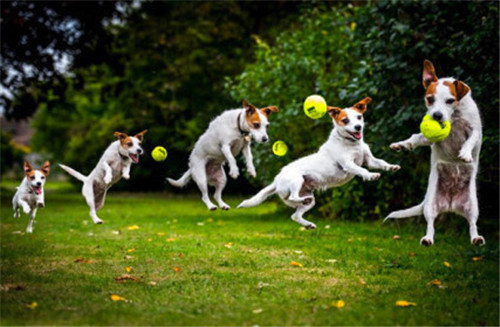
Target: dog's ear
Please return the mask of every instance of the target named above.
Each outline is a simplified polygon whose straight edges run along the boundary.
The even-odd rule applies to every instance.
[[[148,130],[147,129],[145,130],[141,131],[143,132],[138,133],[133,137],[137,138],[140,141],[142,142],[144,137],[144,134],[147,133]]]
[[[246,111],[247,116],[248,115],[251,115],[255,113],[256,109],[256,107],[249,103],[248,103],[246,99],[244,99],[243,102],[243,106]]]
[[[267,107],[261,108],[260,110],[267,118],[271,113],[272,112],[278,112],[279,110],[277,106],[269,106]]]
[[[342,109],[337,107],[335,107],[327,106],[327,111],[330,116],[332,119],[336,119],[340,114],[342,111]]]
[[[41,168],[41,170],[46,176],[49,175],[50,171],[50,163],[49,161],[45,161]]]
[[[116,131],[115,133],[114,131],[114,136],[116,137],[122,142],[129,136],[125,133],[120,132]]]
[[[455,80],[453,83],[456,91],[456,100],[459,101],[469,92],[470,92],[470,89],[466,84],[459,80]]]
[[[33,172],[34,169],[33,168],[31,164],[27,161],[25,161],[24,164],[24,171],[26,175],[28,175]]]
[[[357,103],[353,106],[353,109],[361,113],[362,115],[367,109],[367,104],[371,102],[372,100],[371,98],[367,97]]]
[[[424,60],[424,62],[423,77],[423,85],[426,90],[430,84],[438,81],[438,78],[435,72],[435,69],[433,65],[428,59]]]

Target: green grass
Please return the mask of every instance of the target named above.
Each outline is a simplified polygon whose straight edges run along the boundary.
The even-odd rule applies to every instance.
[[[364,223],[318,219],[319,213],[313,210],[309,216],[319,227],[313,231],[304,231],[289,219],[290,212],[283,204],[270,201],[254,209],[208,212],[197,195],[185,197],[157,193],[141,194],[111,193],[100,215],[105,224],[93,225],[88,215],[88,209],[79,193],[65,184],[47,183],[46,208],[39,210],[33,234],[23,234],[28,221],[24,214],[18,221],[11,217],[10,199],[15,184],[3,183],[0,232],[1,240],[1,325],[303,325],[497,325],[499,321],[498,225],[493,224],[485,233],[487,245],[478,249],[470,245],[465,221],[455,217],[437,223],[436,246],[425,248],[418,243],[425,229],[420,218],[397,223],[368,222]],[[132,267],[130,274],[141,280],[118,283],[114,278],[126,273],[126,267]],[[415,307],[395,307],[396,300],[416,302]],[[111,301],[110,294],[117,294],[131,301]],[[343,300],[346,306],[340,309],[332,306],[332,301]],[[22,290],[4,290],[7,284],[22,286]],[[441,288],[427,284],[434,279],[440,279]],[[235,206],[240,199],[227,197],[229,204]],[[32,302],[39,303],[35,310],[25,307]],[[78,257],[92,262],[74,262]],[[292,261],[300,263],[303,267],[291,266]],[[139,229],[127,230],[137,224]],[[399,240],[392,239],[395,234],[400,236]],[[446,260],[452,267],[444,266]]]

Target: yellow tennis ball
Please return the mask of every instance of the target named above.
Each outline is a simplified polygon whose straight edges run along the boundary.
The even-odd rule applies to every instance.
[[[283,156],[287,153],[288,149],[288,148],[285,142],[283,141],[276,141],[273,145],[272,150],[273,148],[273,153],[278,156]]]
[[[451,125],[449,121],[444,121],[442,124],[432,118],[429,114],[426,114],[423,119],[420,125],[420,129],[422,133],[429,141],[434,142],[438,142],[442,141],[446,139],[450,133],[451,129]]]
[[[154,148],[151,154],[152,158],[156,161],[161,162],[159,161],[164,161],[167,157],[168,154],[166,149],[164,147],[158,146]]]
[[[327,105],[325,100],[322,96],[318,95],[312,95],[308,97],[307,97],[305,101],[304,102],[303,107],[305,114],[309,117],[313,119],[317,119],[322,117],[326,112],[327,108]]]

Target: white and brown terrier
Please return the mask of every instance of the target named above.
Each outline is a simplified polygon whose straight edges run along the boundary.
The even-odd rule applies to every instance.
[[[405,218],[423,214],[427,222],[427,233],[419,242],[427,246],[434,244],[434,221],[441,212],[453,212],[463,216],[468,220],[471,243],[477,245],[485,245],[485,239],[478,234],[476,223],[479,215],[478,202],[476,191],[476,179],[482,135],[482,126],[478,108],[471,95],[470,88],[462,81],[452,78],[437,78],[433,64],[425,59],[423,71],[423,84],[426,91],[425,96],[425,103],[427,107],[427,113],[437,121],[442,122],[447,120],[451,121],[451,131],[449,135],[444,141],[433,143],[429,142],[421,133],[412,135],[409,139],[391,144],[391,148],[398,151],[403,150],[412,150],[420,146],[431,146],[431,163],[427,190],[423,202],[411,208],[390,213],[385,219],[398,218]]]
[[[373,156],[369,147],[363,140],[363,130],[364,122],[363,115],[367,108],[367,104],[371,102],[371,98],[365,98],[351,107],[343,109],[335,107],[328,107],[328,112],[332,119],[334,127],[329,138],[320,148],[318,152],[299,159],[285,166],[270,185],[266,187],[253,197],[241,203],[238,208],[257,206],[272,194],[278,194],[284,203],[296,210],[291,219],[308,229],[316,228],[315,224],[303,218],[303,214],[313,208],[315,204],[314,191],[345,185],[357,175],[366,181],[374,181],[380,177],[380,173],[370,172],[361,165],[386,171],[399,171],[400,166],[390,164]]]
[[[40,170],[35,170],[29,162],[25,160],[24,167],[25,176],[17,190],[13,198],[13,202],[14,218],[19,218],[21,207],[25,214],[29,214],[30,219],[26,231],[28,233],[32,233],[33,229],[33,222],[36,216],[37,208],[42,208],[45,206],[44,197],[44,186],[46,179],[50,172],[50,162],[46,161],[42,166]]]
[[[191,178],[195,181],[202,194],[202,200],[209,210],[216,210],[216,206],[210,201],[207,184],[215,187],[214,197],[220,207],[226,211],[231,207],[222,200],[222,192],[226,184],[227,180],[223,165],[227,162],[229,166],[229,174],[234,180],[240,175],[236,162],[235,156],[242,152],[245,159],[248,173],[253,177],[257,176],[253,162],[250,144],[251,137],[259,143],[266,143],[269,139],[267,134],[268,118],[271,112],[278,112],[277,106],[270,106],[259,109],[243,100],[243,108],[239,109],[227,110],[217,117],[209,124],[208,128],[195,144],[189,159],[189,168],[179,180],[167,179],[170,184],[177,187],[184,187]]]
[[[99,161],[97,165],[87,177],[72,168],[59,163],[59,166],[71,175],[83,182],[82,193],[90,209],[90,216],[95,224],[101,224],[102,220],[98,217],[96,212],[102,208],[104,204],[106,194],[109,188],[123,177],[127,181],[130,177],[130,170],[132,163],[139,163],[139,156],[143,153],[142,144],[143,138],[147,130],[145,130],[133,136],[118,132],[113,133],[119,139],[110,144]]]

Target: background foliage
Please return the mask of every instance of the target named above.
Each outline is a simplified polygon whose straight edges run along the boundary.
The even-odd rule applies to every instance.
[[[314,92],[324,96],[331,106],[349,107],[366,96],[372,97],[373,101],[366,114],[365,139],[372,147],[372,152],[377,156],[401,165],[403,169],[395,174],[384,174],[381,180],[375,183],[365,183],[357,179],[343,187],[329,191],[324,196],[321,210],[327,214],[339,214],[343,217],[359,218],[376,217],[391,210],[414,204],[423,198],[428,176],[429,149],[421,149],[408,155],[394,153],[388,149],[389,143],[406,138],[418,131],[418,125],[425,111],[421,79],[423,58],[435,62],[438,76],[454,76],[463,80],[472,88],[474,97],[480,108],[484,124],[484,136],[481,157],[480,186],[483,209],[496,216],[496,200],[498,196],[498,48],[490,45],[498,43],[498,2],[457,2],[382,1],[362,6],[344,6],[340,8],[324,8],[320,6],[309,11],[299,19],[302,27],[280,33],[272,45],[258,40],[255,63],[249,64],[241,75],[229,81],[228,88],[235,99],[244,95],[263,103],[272,102],[281,108],[279,123],[273,125],[272,138],[282,139],[290,145],[291,151],[282,164],[317,149],[326,139],[331,127],[331,121],[327,116],[314,122],[302,114],[302,100]],[[280,159],[270,155],[268,149],[256,148],[260,178],[269,182],[281,167]]]
[[[344,187],[323,193],[320,210],[326,215],[357,219],[378,217],[391,210],[415,203],[423,198],[428,173],[429,149],[421,149],[405,156],[388,150],[389,143],[405,138],[418,130],[418,124],[425,110],[422,99],[421,73],[423,59],[434,61],[438,76],[455,76],[470,85],[483,117],[484,132],[480,175],[480,200],[483,214],[498,216],[498,47],[499,39],[498,2],[457,2],[403,1],[299,3],[282,2],[145,2],[135,9],[125,3],[95,10],[99,24],[78,26],[83,42],[66,45],[88,50],[70,52],[75,60],[70,72],[53,79],[26,82],[6,110],[13,117],[25,117],[35,110],[33,148],[87,174],[112,139],[113,130],[121,130],[132,133],[148,128],[145,144],[147,151],[160,144],[168,148],[170,156],[164,164],[156,163],[146,156],[133,172],[131,182],[117,184],[122,188],[151,190],[164,188],[164,176],[179,176],[186,168],[190,150],[211,119],[225,109],[239,106],[243,97],[258,106],[278,105],[281,111],[272,118],[269,133],[272,140],[283,139],[291,149],[286,157],[273,156],[269,145],[254,145],[253,149],[258,175],[256,179],[242,178],[228,183],[228,192],[250,192],[268,182],[282,166],[294,159],[316,150],[327,138],[332,126],[330,119],[311,120],[303,115],[301,105],[306,96],[315,93],[323,95],[330,105],[348,107],[367,95],[374,99],[366,114],[365,140],[371,145],[374,155],[404,166],[400,173],[386,173],[378,183],[364,183],[356,179]],[[85,21],[85,12],[42,2],[58,15],[49,17],[73,17],[77,21]],[[9,49],[24,51],[23,45],[12,41]],[[64,34],[49,36],[67,43]],[[7,58],[6,46],[2,42],[2,59]],[[13,26],[2,24],[2,32]],[[27,105],[20,100],[29,95]],[[38,10],[26,6],[23,11]],[[20,40],[27,29],[21,29]]]

